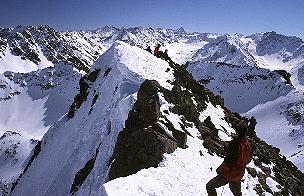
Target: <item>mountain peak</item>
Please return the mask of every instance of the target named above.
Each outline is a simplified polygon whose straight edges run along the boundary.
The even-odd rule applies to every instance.
[[[181,27],[177,29],[176,32],[182,34],[187,34],[187,31],[182,27]]]

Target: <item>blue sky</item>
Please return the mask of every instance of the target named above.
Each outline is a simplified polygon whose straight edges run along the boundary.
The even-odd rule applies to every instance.
[[[139,26],[148,27],[153,27],[176,28],[183,27],[189,31],[229,33],[237,33],[249,34],[274,30],[279,33],[290,35],[295,35],[304,38],[304,0],[196,0],[93,0],[0,0],[0,27],[14,27],[18,25],[36,25],[47,24],[59,30],[95,29],[107,25],[120,27],[124,26],[129,27]]]

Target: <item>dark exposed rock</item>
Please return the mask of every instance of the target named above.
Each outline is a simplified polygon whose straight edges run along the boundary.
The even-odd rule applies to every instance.
[[[68,58],[67,57],[67,62],[70,63],[72,63],[77,69],[82,70],[86,72],[90,71],[89,70],[89,69],[88,65],[84,63],[84,62],[79,59],[79,57],[73,56]]]
[[[95,104],[99,96],[99,94],[95,94],[95,92],[93,93],[96,95],[94,95],[91,106],[89,113],[90,115],[91,111],[92,113],[93,107]]]
[[[212,124],[211,117],[209,116],[204,120],[203,124],[211,130],[211,134],[217,136],[218,138],[218,130],[213,123]]]
[[[153,167],[157,167],[161,160],[164,152],[171,153],[178,146],[186,149],[187,135],[193,137],[190,133],[186,131],[185,127],[192,126],[189,122],[193,122],[196,127],[202,124],[199,120],[199,112],[206,109],[206,102],[209,101],[214,105],[223,104],[222,98],[214,96],[211,92],[195,82],[183,67],[170,64],[174,71],[175,80],[172,84],[174,85],[171,91],[163,88],[155,81],[144,81],[140,87],[137,98],[137,100],[129,114],[124,128],[119,135],[117,141],[114,152],[111,159],[111,167],[109,175],[109,180],[122,176],[126,176],[134,173],[144,168]],[[165,117],[171,112],[181,115],[183,120],[180,124],[181,130],[177,130],[171,122]],[[161,114],[158,93],[162,93],[164,97],[173,107]],[[171,136],[159,123],[165,126],[172,134]],[[197,100],[197,105],[193,104],[193,99]],[[187,89],[188,90],[182,90],[181,86]],[[223,147],[222,143],[218,144]]]
[[[291,74],[285,70],[275,70],[275,72],[276,72],[282,76],[285,80],[286,85],[287,84],[291,84],[290,77],[291,79]]]
[[[178,142],[178,147],[185,148],[186,148],[187,134],[188,133],[180,131],[176,129],[175,129],[173,124],[168,120],[166,116],[164,116],[164,117],[166,121],[159,121],[163,124],[168,128],[168,130],[172,132],[173,140],[176,140],[177,144]]]
[[[71,188],[70,193],[73,193],[78,191],[78,187],[82,185],[85,180],[90,173],[93,168],[95,163],[96,157],[91,157],[93,158],[89,160],[82,169],[79,170],[75,175],[74,181]]]
[[[246,168],[248,172],[252,177],[256,177],[257,176],[257,172],[256,169],[250,167],[246,167]]]
[[[258,180],[264,190],[270,193],[274,193],[272,191],[266,182],[266,180],[267,176],[264,174],[260,172],[258,172],[258,173],[257,177],[258,175]]]
[[[80,187],[91,172],[94,167],[94,166],[96,159],[97,156],[99,152],[99,148],[101,144],[100,143],[96,150],[95,154],[85,165],[85,166],[76,173],[75,176],[72,186],[70,190],[70,193],[74,193],[77,192],[79,187]]]
[[[213,137],[212,132],[212,130],[204,125],[203,123],[199,123],[198,130],[200,133],[202,137],[202,139],[204,139],[209,136],[209,137]]]
[[[172,132],[173,137],[178,141],[178,147],[185,148],[186,148],[187,134],[184,132],[180,131],[176,129],[175,128]]]
[[[9,136],[16,135],[22,136],[21,135],[21,134],[17,132],[11,131],[7,131],[0,137],[0,141],[1,140]]]
[[[262,196],[264,191],[263,190],[260,184],[256,184],[255,188],[253,189],[256,191],[257,195]]]
[[[158,125],[159,122],[173,133],[175,128],[166,117],[172,112],[184,117],[183,126],[188,126],[185,122],[193,122],[201,134],[203,140],[203,146],[208,149],[209,153],[217,156],[224,157],[227,143],[221,140],[216,134],[218,131],[210,119],[207,119],[204,123],[199,121],[199,112],[206,110],[206,103],[209,102],[214,105],[219,105],[225,110],[225,120],[235,129],[240,122],[245,122],[248,126],[249,131],[248,135],[254,151],[254,164],[262,170],[258,173],[254,168],[247,168],[248,173],[254,177],[258,176],[259,182],[254,189],[258,195],[262,195],[265,191],[277,195],[304,195],[303,187],[304,179],[303,174],[289,161],[286,158],[279,154],[279,150],[259,139],[254,131],[256,123],[254,118],[248,119],[240,116],[239,114],[230,112],[223,104],[223,99],[218,96],[214,96],[210,91],[199,85],[188,74],[183,67],[170,66],[174,69],[175,81],[172,83],[174,86],[171,92],[156,85],[146,82],[143,86],[147,85],[147,87],[141,89],[138,95],[138,99],[126,122],[126,127],[120,134],[112,158],[112,165],[109,178],[113,179],[117,177],[129,175],[138,171],[143,168],[151,167],[152,166],[156,167],[162,159],[162,153],[167,151],[172,152],[179,143],[177,135],[170,136],[162,127]],[[165,99],[174,106],[161,113],[159,110],[159,105],[157,92],[163,93]],[[266,177],[271,177],[280,184],[280,191],[275,193],[269,187],[266,182]],[[151,142],[155,143],[152,149]],[[194,98],[197,103],[192,103]],[[183,130],[177,130],[182,132],[187,133]],[[162,120],[158,121],[161,116]],[[157,154],[154,150],[158,150]],[[146,113],[149,112],[151,116]]]
[[[45,57],[54,64],[62,62],[72,64],[76,68],[83,71],[88,72],[91,65],[99,56],[99,51],[94,49],[88,50],[86,44],[82,44],[76,41],[74,37],[69,35],[67,32],[65,37],[64,34],[66,33],[56,31],[52,28],[46,25],[37,27],[29,26],[17,26],[15,29],[3,28],[0,29],[0,52],[3,52],[7,46],[8,46],[12,54],[16,56],[20,56],[21,59],[31,61],[36,64],[42,61],[39,57],[39,53],[42,52]],[[93,44],[88,39],[87,41]]]
[[[135,173],[141,169],[151,167],[157,167],[163,157],[163,153],[170,153],[174,151],[177,146],[177,142],[173,138],[168,136],[161,126],[156,124],[160,117],[160,109],[159,99],[157,93],[161,88],[157,82],[145,80],[140,87],[138,94],[138,98],[133,108],[129,113],[125,129],[119,134],[113,155],[111,159],[112,161],[109,177],[110,180],[115,178],[129,175]]]
[[[100,71],[100,69],[97,69],[82,77],[79,82],[80,89],[78,94],[76,95],[72,104],[69,109],[68,115],[68,119],[74,118],[76,110],[79,109],[83,102],[84,102],[88,99],[87,98],[89,91],[88,91],[91,82],[95,82],[97,78]]]
[[[104,77],[106,77],[110,72],[112,68],[107,68],[105,72],[104,73]]]

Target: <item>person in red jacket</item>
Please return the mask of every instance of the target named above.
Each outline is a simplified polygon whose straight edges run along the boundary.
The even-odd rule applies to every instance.
[[[158,44],[155,48],[154,50],[154,54],[156,57],[160,57],[160,46],[162,45]]]
[[[246,123],[239,123],[236,128],[236,136],[228,145],[226,150],[226,154],[223,162],[216,170],[218,175],[212,179],[206,184],[206,188],[209,196],[213,196],[217,195],[216,189],[229,183],[229,187],[233,194],[237,196],[242,195],[241,188],[241,180],[245,172],[245,168],[247,164],[251,161],[253,152],[249,142],[246,138],[246,133],[248,132]]]

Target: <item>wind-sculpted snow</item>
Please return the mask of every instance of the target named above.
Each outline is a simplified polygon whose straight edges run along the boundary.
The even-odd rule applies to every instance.
[[[166,62],[156,58],[151,54],[134,46],[131,46],[122,42],[117,42],[105,53],[99,59],[92,68],[92,72],[99,68],[99,74],[94,82],[87,81],[89,86],[87,99],[76,112],[74,117],[69,120],[65,117],[53,125],[42,140],[42,149],[40,154],[20,180],[11,195],[66,195],[71,192],[71,187],[75,178],[75,174],[82,169],[91,158],[95,156],[95,163],[96,163],[78,191],[80,195],[92,193],[96,194],[101,191],[99,188],[105,180],[107,172],[109,160],[115,144],[117,135],[123,128],[128,112],[132,107],[137,92],[141,83],[146,79],[153,79],[157,80],[165,87],[169,89],[173,86],[170,84],[174,79],[172,71]],[[29,178],[33,182],[37,183],[34,188],[28,183]],[[95,94],[99,94],[97,99],[92,105]]]
[[[131,175],[120,177],[103,184],[108,195],[196,195],[207,195],[205,188],[206,183],[216,175],[216,169],[222,161],[222,149],[225,143],[222,139],[229,140],[234,132],[234,126],[240,119],[225,109],[220,102],[216,102],[212,94],[203,94],[206,96],[198,96],[201,91],[189,80],[185,83],[181,82],[179,77],[176,77],[176,84],[180,87],[174,86],[172,92],[174,94],[178,92],[180,96],[185,99],[180,102],[178,97],[171,99],[169,95],[159,93],[160,102],[161,102],[160,110],[161,112],[159,121],[163,126],[164,130],[163,135],[170,134],[170,128],[163,123],[163,119],[169,120],[174,128],[184,131],[187,135],[186,147],[182,148],[178,148],[172,153],[164,155],[163,161],[159,163],[157,167],[146,167]],[[285,174],[278,172],[278,165],[285,168],[283,159],[278,154],[278,150],[273,148],[254,136],[254,130],[251,130],[250,135],[252,145],[255,150],[253,160],[248,166],[242,184],[242,189],[243,195],[272,195],[279,194],[288,195],[289,190],[281,187]],[[222,195],[232,195],[227,185],[217,190]],[[141,131],[135,131],[130,137],[146,130],[150,133],[155,128],[147,123],[148,127]],[[300,172],[296,171],[298,177],[302,179],[304,175]],[[134,156],[130,155],[126,161],[129,164]],[[211,123],[216,129],[217,134],[211,130]],[[206,120],[208,117],[211,119],[208,124]],[[299,192],[293,192],[292,194],[302,194]],[[127,132],[133,131],[131,130],[124,130]],[[285,172],[288,176],[289,171]],[[186,104],[187,108],[183,108]],[[297,183],[300,182],[297,178]]]
[[[11,183],[17,180],[18,177],[25,167],[24,163],[30,154],[30,152],[36,144],[36,140],[41,139],[50,126],[66,113],[70,105],[77,90],[78,81],[81,74],[73,70],[72,65],[58,64],[54,67],[28,73],[22,73],[6,72],[0,75],[0,135],[12,132],[13,136],[6,137],[0,142],[1,156],[3,155],[0,165],[1,176],[0,183],[5,184],[5,191],[8,192],[11,187]],[[7,153],[5,151],[13,153],[17,158],[8,159],[4,157]],[[7,146],[9,144],[12,146]]]
[[[200,33],[189,33],[182,29],[175,30],[169,29],[157,29],[137,27],[133,28],[125,28],[105,27],[92,31],[77,31],[59,32],[46,25],[37,27],[29,26],[18,26],[15,28],[0,28],[0,73],[7,71],[22,72],[24,73],[47,67],[51,67],[60,62],[72,64],[75,68],[87,72],[91,66],[100,55],[110,48],[115,41],[119,40],[134,46],[145,48],[149,46],[153,48],[158,44],[162,44],[163,47],[169,49],[169,54],[174,55],[174,59],[184,63],[191,58],[192,55],[208,41],[214,39],[218,34]]]
[[[249,36],[206,33],[189,33],[182,29],[122,28],[106,27],[92,31],[59,32],[47,26],[35,27],[21,27],[0,29],[0,74],[0,129],[0,133],[17,133],[6,137],[4,147],[0,146],[6,153],[1,158],[11,156],[4,163],[6,181],[2,180],[0,187],[7,192],[12,191],[10,195],[147,195],[205,195],[204,184],[215,175],[215,168],[222,159],[226,139],[230,140],[234,129],[235,119],[241,120],[240,116],[230,113],[223,103],[233,110],[246,113],[249,118],[253,115],[257,118],[257,134],[273,145],[281,148],[281,152],[302,170],[303,148],[302,120],[303,108],[303,42],[297,38],[285,36],[274,33],[260,33]],[[302,193],[303,175],[274,148],[262,141],[252,132],[251,139],[256,150],[254,160],[249,166],[242,185],[244,195],[273,194],[280,191],[283,195]],[[194,78],[217,94],[223,96],[224,100],[198,84],[183,68],[175,64],[170,64],[141,49],[151,46],[152,50],[158,43],[162,44],[161,50],[169,49],[169,56],[175,61],[183,63],[190,61],[187,65]],[[139,93],[144,81],[158,83],[158,91],[146,105],[148,95]],[[112,157],[118,136],[125,128],[131,134],[121,146],[128,144]],[[135,168],[135,174],[122,178],[111,180],[111,169],[119,172],[122,165],[123,169]],[[152,168],[148,168],[143,164],[135,161],[137,156],[146,160],[154,156],[158,157]],[[135,159],[127,159],[135,162],[124,163],[123,157],[129,153],[134,154]],[[31,137],[42,138],[35,147],[36,141],[29,145]],[[146,120],[156,116],[158,120],[150,125]],[[221,190],[224,196],[230,194],[227,187]],[[162,156],[163,150],[171,152],[178,146],[173,153]],[[16,162],[13,156],[14,152],[18,154]],[[136,110],[147,111],[142,115]],[[157,107],[156,113],[150,113]]]
[[[109,48],[116,40],[122,41],[131,45],[140,47],[141,48],[147,48],[149,45],[152,49],[158,44],[162,44],[161,50],[168,49],[168,53],[176,62],[180,63],[184,63],[189,60],[196,51],[208,42],[218,36],[218,34],[206,33],[195,33],[187,32],[182,28],[176,30],[168,29],[158,29],[137,27],[133,28],[121,28],[109,27],[108,26],[92,31],[86,31],[80,32],[86,40],[90,40],[90,43],[95,47]],[[80,34],[77,32],[69,32],[69,33],[64,34],[68,36],[75,34],[75,35]]]
[[[303,100],[304,99],[303,92],[291,91],[287,95],[268,102],[262,105],[258,105],[246,113],[246,116],[255,116],[258,122],[256,128],[257,135],[262,138],[268,143],[280,148],[283,155],[284,155],[290,160],[302,171],[304,170],[303,160],[304,156],[304,144],[304,135],[303,129],[304,125],[302,117],[304,113],[304,109]]]
[[[142,48],[146,48],[148,46],[154,47],[156,44],[177,43],[182,40],[187,40],[190,44],[190,42],[194,43],[202,41],[206,41],[210,39],[207,33],[189,33],[182,29],[172,30],[174,29],[164,29],[160,28],[158,29],[138,27],[130,28],[119,28],[107,26],[93,31],[85,31],[81,32],[88,38],[91,39],[95,43],[101,43],[105,44],[110,45],[117,40],[122,41],[134,46],[138,46]]]

